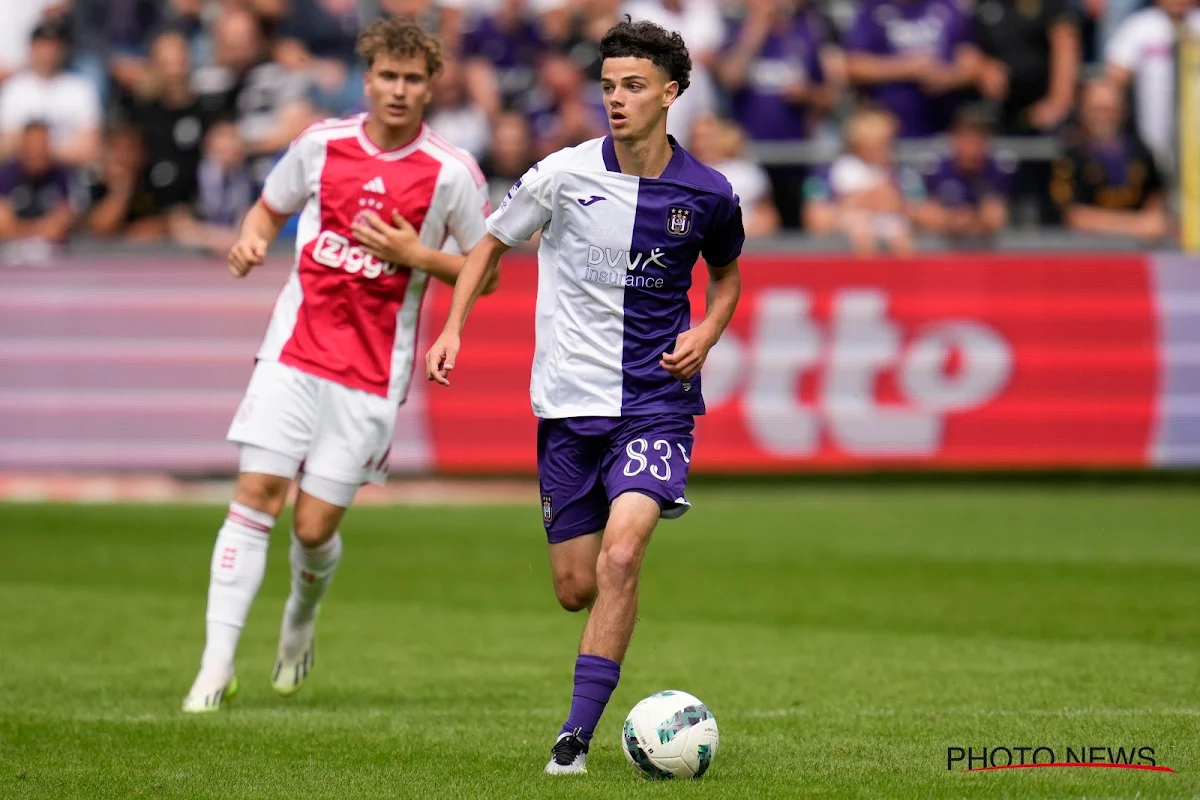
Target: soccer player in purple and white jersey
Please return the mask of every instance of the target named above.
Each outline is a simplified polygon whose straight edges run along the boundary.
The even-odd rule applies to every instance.
[[[689,506],[684,494],[693,443],[694,415],[704,413],[699,370],[733,315],[741,288],[737,264],[744,237],[739,201],[724,176],[696,160],[665,133],[668,108],[688,86],[691,60],[681,37],[647,21],[625,20],[609,30],[601,41],[603,98],[612,134],[552,154],[526,172],[487,222],[488,232],[467,259],[457,283],[445,329],[427,355],[428,378],[448,386],[468,312],[509,248],[541,231],[538,253],[539,284],[530,400],[539,419],[537,450],[543,514],[557,599],[569,612],[590,608],[576,663],[573,702],[545,770],[552,774],[585,773],[589,742],[615,687],[635,623],[640,565],[658,519],[679,517]],[[693,327],[688,296],[694,264],[701,255],[709,267],[707,314]]]

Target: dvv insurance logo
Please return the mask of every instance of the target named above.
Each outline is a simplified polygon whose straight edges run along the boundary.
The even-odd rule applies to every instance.
[[[1042,746],[948,747],[946,755],[947,771],[975,772],[1016,769],[1050,768],[1057,769],[1123,769],[1174,773],[1174,769],[1160,763],[1160,759],[1152,746],[1077,746],[1054,747]]]

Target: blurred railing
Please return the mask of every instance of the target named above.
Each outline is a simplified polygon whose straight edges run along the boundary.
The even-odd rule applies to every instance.
[[[751,142],[748,147],[749,155],[765,166],[803,165],[808,166],[828,163],[842,152],[843,144],[835,139],[828,139],[767,142]],[[1010,154],[1020,161],[1051,161],[1063,153],[1062,143],[1057,137],[997,137],[993,142],[995,150]],[[898,141],[895,146],[896,158],[902,162],[911,162],[928,153],[945,153],[948,147],[948,139],[943,136],[929,139]]]

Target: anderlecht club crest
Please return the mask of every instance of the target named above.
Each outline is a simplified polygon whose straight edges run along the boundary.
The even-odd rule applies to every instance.
[[[552,499],[550,495],[542,495],[542,507],[544,524],[550,524],[552,520]]]
[[[666,229],[669,234],[682,237],[687,235],[691,230],[693,210],[689,208],[683,207],[671,206],[669,210]]]

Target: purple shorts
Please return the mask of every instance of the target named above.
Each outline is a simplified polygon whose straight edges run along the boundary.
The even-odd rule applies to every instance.
[[[603,530],[608,520],[610,503],[621,494],[632,491],[644,494],[658,501],[664,519],[679,518],[689,507],[684,495],[693,443],[694,418],[691,414],[665,413],[621,418],[585,417],[539,420],[537,453],[544,527],[550,544]]]

